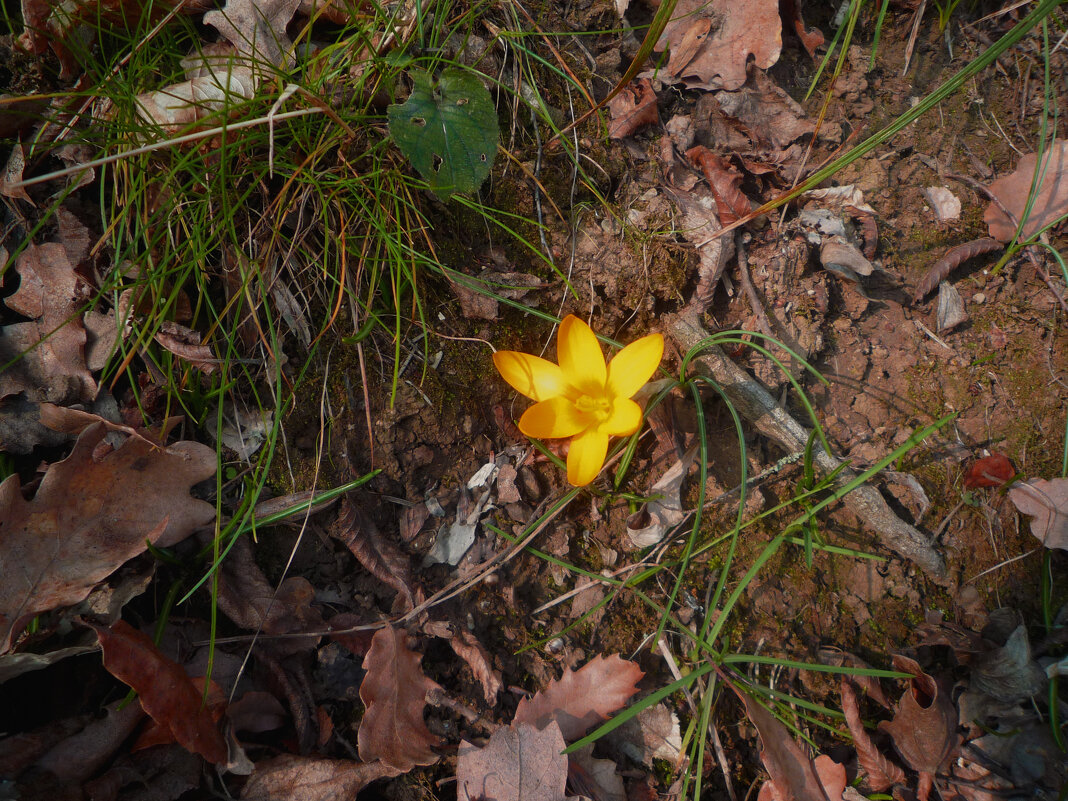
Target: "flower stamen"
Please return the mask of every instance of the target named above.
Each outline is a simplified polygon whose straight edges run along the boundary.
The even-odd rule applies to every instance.
[[[611,413],[611,402],[604,396],[596,397],[583,394],[575,401],[575,405],[578,410],[592,415],[598,423],[602,422],[610,417]]]

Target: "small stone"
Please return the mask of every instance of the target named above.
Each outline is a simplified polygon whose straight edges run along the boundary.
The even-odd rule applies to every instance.
[[[985,303],[986,299],[985,293],[979,292],[972,297],[972,301],[977,304],[981,304]]]

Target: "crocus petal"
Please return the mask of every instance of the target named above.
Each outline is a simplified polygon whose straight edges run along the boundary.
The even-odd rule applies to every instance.
[[[561,323],[557,342],[558,360],[561,368],[568,382],[581,393],[597,396],[603,394],[607,372],[604,358],[596,336],[587,324],[573,315],[568,315]]]
[[[568,387],[564,374],[559,366],[539,357],[520,352],[510,351],[498,351],[493,354],[494,364],[504,379],[515,389],[522,394],[536,401],[541,401],[564,394]]]
[[[539,438],[560,438],[573,436],[587,429],[595,422],[592,415],[579,411],[570,401],[562,397],[556,397],[538,403],[526,410],[519,422],[519,429],[528,436]]]
[[[613,400],[613,405],[610,417],[598,425],[599,430],[612,436],[628,436],[636,431],[640,427],[642,419],[641,409],[637,403],[627,398],[618,397]]]
[[[664,342],[661,334],[650,334],[628,345],[613,358],[607,369],[606,390],[610,396],[628,398],[634,395],[654,374],[663,356]]]
[[[608,446],[608,435],[597,428],[590,428],[572,439],[567,459],[567,481],[574,486],[585,486],[594,480],[604,464]]]

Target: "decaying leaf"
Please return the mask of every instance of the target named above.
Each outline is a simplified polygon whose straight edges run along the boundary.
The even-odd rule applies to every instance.
[[[762,72],[750,71],[744,83],[730,89],[716,92],[715,96],[723,113],[734,119],[743,126],[755,145],[761,149],[769,147],[785,149],[796,140],[815,131],[815,121],[809,118],[803,108],[783,89]],[[836,126],[825,122],[820,134],[821,138],[837,138]],[[788,150],[774,156],[777,162],[790,161],[794,158]]]
[[[0,398],[21,392],[31,401],[47,401],[61,404],[92,399],[96,392],[96,384],[87,370],[83,350],[86,343],[86,333],[81,321],[80,311],[82,282],[75,272],[76,263],[72,263],[68,251],[62,242],[51,242],[39,245],[30,244],[17,259],[14,269],[21,277],[17,291],[3,301],[10,310],[31,319],[27,322],[12,323],[0,329]]]
[[[685,154],[705,175],[715,200],[720,222],[724,225],[728,225],[752,211],[753,205],[740,188],[744,175],[725,158],[711,151],[701,144],[688,150]]]
[[[800,801],[828,801],[828,796],[813,761],[804,754],[784,725],[779,721],[762,705],[747,695],[736,690],[746,709],[746,713],[758,731],[762,747],[761,760],[775,786],[778,797]],[[838,796],[829,801],[839,801],[841,794],[840,789]]]
[[[1034,202],[1020,235],[1026,239],[1043,227],[1068,213],[1068,140],[1059,139],[1044,153]],[[984,214],[984,219],[988,224],[990,236],[1004,243],[1009,242],[1015,233],[1017,223],[1023,215],[1036,171],[1037,154],[1028,154],[1021,158],[1012,174],[996,180],[987,188],[1014,217],[1015,221],[1010,220],[996,203],[990,203]]]
[[[232,621],[242,628],[270,635],[312,631],[323,627],[322,617],[311,605],[314,595],[314,587],[305,578],[295,576],[286,578],[276,592],[255,562],[249,538],[239,537],[234,543],[221,568],[218,598],[218,605]],[[276,653],[293,653],[315,647],[318,643],[318,637],[273,640],[266,645]]]
[[[382,535],[370,517],[362,511],[354,497],[346,495],[342,500],[336,521],[330,528],[330,535],[345,544],[367,570],[378,579],[398,592],[402,608],[406,611],[414,607],[413,581],[408,557]]]
[[[608,104],[610,117],[609,128],[609,138],[620,139],[630,135],[643,126],[656,123],[659,119],[656,95],[649,80],[643,77],[625,88],[611,99]]]
[[[21,142],[17,142],[12,149],[4,170],[0,177],[0,194],[7,198],[24,200],[32,205],[36,205],[21,184],[25,166],[25,159],[24,150]]]
[[[255,96],[257,81],[251,66],[239,56],[233,46],[222,43],[208,45],[182,61],[188,80],[138,95],[135,101],[138,115],[145,121],[159,126],[166,131],[173,131],[191,125],[201,118],[231,106],[236,107]]]
[[[623,659],[618,655],[605,656],[599,655],[577,671],[566,668],[563,676],[532,697],[522,699],[513,718],[513,725],[528,723],[542,729],[552,721],[557,722],[565,740],[572,741],[582,736],[592,727],[602,722],[619,709],[639,690],[637,684],[644,674],[636,664]]]
[[[1009,497],[1020,512],[1031,516],[1031,532],[1047,548],[1059,548],[1068,551],[1068,479],[1057,478],[1050,480],[1034,479],[1025,483],[1017,483],[1009,490]]]
[[[568,780],[574,792],[581,796],[602,801],[627,801],[627,795],[623,779],[617,772],[617,764],[610,759],[600,759],[593,756],[594,744],[590,744],[569,755],[568,770]]]
[[[879,751],[865,728],[861,719],[858,701],[852,683],[847,676],[842,676],[840,683],[840,693],[845,720],[853,740],[860,767],[864,770],[868,787],[875,792],[881,792],[896,783],[903,783],[905,779],[904,771]]]
[[[813,761],[813,767],[818,781],[827,798],[831,801],[842,801],[847,782],[846,767],[828,756],[820,754]],[[756,801],[791,801],[795,797],[788,791],[784,792],[774,780],[769,780],[762,785]]]
[[[901,697],[893,721],[881,721],[878,727],[891,735],[896,750],[909,766],[922,774],[933,775],[956,749],[959,743],[957,732],[958,712],[953,702],[930,675],[923,672],[914,660],[895,654],[893,660],[895,669],[913,674],[909,687]]]
[[[964,480],[965,488],[990,487],[1000,486],[1011,479],[1016,475],[1016,471],[1009,459],[1002,454],[995,453],[977,460],[971,465]]]
[[[163,656],[150,638],[122,621],[118,621],[109,628],[93,625],[103,648],[104,667],[113,675],[136,690],[140,704],[155,721],[170,732],[178,744],[215,764],[226,764],[228,760],[227,746],[192,681],[180,666]]]
[[[423,674],[419,666],[422,656],[408,648],[406,631],[389,627],[375,632],[370,650],[364,658],[364,667],[367,672],[360,687],[360,697],[367,708],[359,727],[357,739],[360,758],[368,762],[379,760],[404,773],[415,766],[432,764],[440,758],[433,749],[440,742],[427,728],[423,718],[427,691],[442,688]]]
[[[302,801],[336,801],[340,799],[353,799],[359,791],[372,782],[382,778],[397,776],[400,772],[380,762],[363,762],[317,758],[285,754],[258,763],[239,796],[245,801],[291,801],[296,798]]]
[[[682,751],[682,742],[680,724],[677,714],[662,702],[646,708],[606,735],[608,741],[636,763],[652,767],[654,759],[661,759],[678,765]]]
[[[449,639],[450,646],[457,655],[466,662],[481,685],[486,702],[491,706],[495,704],[502,685],[501,675],[492,667],[492,657],[471,631],[461,629]]]
[[[33,500],[23,500],[16,474],[0,484],[0,605],[0,653],[5,652],[27,621],[39,613],[76,603],[86,598],[93,587],[127,560],[146,550],[146,539],[161,547],[171,546],[214,518],[214,506],[189,496],[189,487],[215,474],[216,458],[212,449],[194,442],[179,442],[165,448],[151,445],[143,439],[130,438],[117,450],[97,460],[92,453],[107,433],[104,425],[93,424],[80,435],[69,458],[50,466]]]
[[[286,29],[300,4],[300,0],[228,0],[223,8],[206,12],[203,19],[205,24],[215,27],[228,42],[260,68],[286,67],[292,63],[292,52],[293,46],[286,33]]]
[[[682,485],[697,454],[698,446],[694,445],[683,457],[677,460],[649,490],[649,496],[655,499],[647,503],[627,519],[627,535],[634,548],[644,548],[659,543],[670,529],[683,521],[687,513],[682,509],[681,492]]]
[[[155,341],[167,350],[181,359],[188,361],[195,367],[206,373],[210,373],[217,369],[217,360],[209,346],[202,344],[200,335],[188,327],[169,321],[163,321],[154,336]]]
[[[502,727],[493,733],[485,747],[479,748],[464,740],[459,747],[457,762],[457,801],[478,801],[483,798],[498,801],[564,801],[568,759],[561,753],[565,747],[565,740],[555,722],[550,721],[543,729],[526,722]]]
[[[745,84],[747,59],[752,55],[758,68],[767,69],[778,60],[781,50],[782,25],[777,0],[679,0],[657,44],[657,50],[670,49],[670,57],[664,73],[683,81],[687,86],[709,90],[724,88],[735,89]]]
[[[964,306],[963,300],[958,292],[950,283],[943,281],[939,286],[939,292],[936,310],[936,330],[940,333],[949,331],[966,322],[969,318]]]
[[[1040,692],[1045,685],[1046,675],[1032,657],[1029,640],[1025,626],[1021,625],[1016,628],[1002,647],[980,654],[973,659],[971,667],[971,689],[979,691],[1003,703],[1010,704],[1020,703]]]

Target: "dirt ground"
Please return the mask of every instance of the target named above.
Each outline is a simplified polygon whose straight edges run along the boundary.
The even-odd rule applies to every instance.
[[[1059,476],[1068,410],[1068,338],[1063,307],[1030,260],[1018,257],[996,272],[1000,251],[971,258],[950,274],[968,318],[950,330],[937,330],[936,292],[916,301],[914,289],[948,248],[986,236],[986,198],[971,184],[939,176],[938,168],[985,183],[1009,172],[1034,140],[1041,97],[1035,36],[1000,64],[869,155],[837,173],[829,185],[853,185],[871,208],[859,237],[877,270],[859,283],[821,266],[820,249],[800,219],[804,200],[742,228],[752,282],[761,308],[753,308],[733,258],[702,320],[709,331],[765,329],[804,358],[827,380],[822,384],[783,351],[776,351],[807,393],[835,451],[859,471],[881,460],[921,428],[953,412],[956,417],[874,480],[896,514],[925,534],[948,565],[938,578],[887,551],[864,522],[837,504],[818,523],[825,542],[889,557],[881,562],[816,553],[810,568],[798,547],[781,549],[748,587],[728,633],[733,650],[817,663],[837,648],[886,667],[891,653],[920,649],[925,625],[948,624],[979,632],[995,609],[1012,608],[1032,627],[1041,619],[1042,551],[1024,519],[998,488],[966,488],[969,465],[990,453],[1005,454],[1022,478]],[[555,335],[548,323],[502,304],[492,315],[471,316],[469,292],[439,280],[427,286],[433,332],[425,342],[414,328],[403,345],[395,398],[391,398],[394,346],[378,331],[365,344],[370,408],[364,404],[355,350],[338,347],[319,368],[308,397],[285,420],[286,442],[273,485],[278,494],[338,484],[376,468],[382,473],[355,494],[354,503],[406,564],[417,603],[478,569],[568,489],[561,471],[530,446],[513,425],[525,406],[493,371],[489,347],[553,353]],[[648,640],[658,619],[634,594],[595,587],[553,603],[587,581],[548,556],[595,573],[615,571],[643,556],[627,537],[639,503],[618,494],[581,494],[531,543],[541,554],[519,553],[463,593],[434,604],[415,624],[423,639],[423,671],[467,708],[432,708],[428,728],[450,745],[487,736],[487,724],[509,722],[520,698],[599,654],[619,654],[640,664],[645,692],[672,681],[670,665]],[[721,146],[726,135],[713,125],[681,133],[669,121],[698,114],[704,93],[664,84],[659,87],[659,122],[606,144],[582,134],[614,216],[585,196],[569,198],[567,165],[547,154],[541,179],[572,216],[571,228],[545,208],[548,246],[570,289],[522,248],[440,203],[432,211],[448,266],[467,274],[523,273],[542,282],[521,294],[523,304],[556,315],[574,313],[623,344],[658,330],[691,299],[699,280],[699,243],[687,234],[670,185],[686,142]],[[888,17],[874,69],[868,71],[870,25],[854,45],[807,164],[818,165],[896,117],[976,53],[993,28],[954,29],[953,61],[935,24],[924,22],[907,75],[901,75],[911,14],[898,9]],[[317,605],[369,621],[399,609],[397,587],[366,571],[329,536],[339,512],[315,515],[305,531],[277,527],[259,533],[255,558],[272,584],[284,574],[308,579]],[[6,731],[28,731],[74,711],[91,714],[117,690],[90,653],[0,685]],[[334,753],[353,752],[361,712],[357,696],[359,658],[332,642],[305,656],[306,692],[332,721]],[[631,467],[630,492],[640,497],[695,439],[692,400],[676,392],[662,406],[669,435],[643,437]],[[714,498],[737,487],[741,473],[732,417],[710,393],[704,404],[711,445],[707,496]],[[755,730],[728,699],[718,725],[735,791],[742,797],[759,776]],[[453,757],[372,786],[360,798],[421,799],[453,797]],[[616,759],[631,799],[668,795],[678,776],[669,761],[629,762],[617,745],[597,752]],[[766,75],[816,118],[823,95],[802,98],[817,65],[789,35],[781,59]],[[758,666],[750,676],[827,706],[836,706],[836,685],[815,672]],[[784,374],[763,355],[743,349],[729,355],[799,420],[804,410]],[[704,552],[686,577],[678,617],[702,624],[701,602],[724,562],[722,549]],[[480,677],[447,644],[458,630],[473,634],[506,687],[495,707],[484,702]],[[744,512],[751,518],[796,494],[802,467],[795,459],[752,487]],[[531,183],[506,171],[485,187],[487,204],[533,216],[539,202]],[[635,43],[604,35],[582,40],[608,84],[622,76]],[[732,563],[741,572],[793,515],[780,511],[746,529]],[[454,566],[426,557],[460,517],[477,523],[473,545]],[[543,26],[584,31],[607,27],[605,6],[579,3]],[[745,439],[750,477],[791,454],[750,428]],[[741,189],[756,202],[789,187],[789,168],[773,173],[747,172]],[[923,190],[944,185],[961,201],[960,218],[940,222]],[[189,644],[203,639],[203,598],[175,620],[176,638]],[[701,536],[712,538],[734,525],[732,504],[718,504],[706,514]],[[1053,609],[1068,601],[1064,553],[1052,554]],[[718,764],[711,757],[702,769],[708,798],[729,798]],[[676,373],[684,353],[669,339],[663,368]],[[691,509],[697,498],[695,468],[683,488],[683,507]],[[671,588],[673,575],[643,588],[662,601]],[[667,702],[686,724],[691,714],[680,696]],[[492,461],[496,484],[470,483]],[[832,753],[843,746],[816,730],[816,744]],[[806,23],[830,30],[815,8]],[[680,659],[686,644],[673,637],[669,646]],[[222,640],[226,660],[243,654]],[[148,622],[152,603],[133,604]],[[1063,47],[1053,64],[1066,75]],[[1064,230],[1051,239],[1064,251]],[[530,148],[516,158],[533,164]]]

